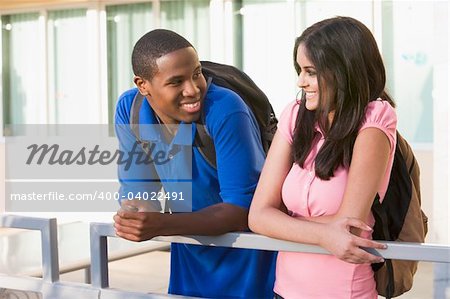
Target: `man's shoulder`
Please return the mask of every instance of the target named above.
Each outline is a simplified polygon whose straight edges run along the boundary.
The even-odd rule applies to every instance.
[[[116,105],[116,123],[129,123],[129,117],[133,101],[138,91],[138,89],[137,88],[133,88],[126,91],[120,95]]]
[[[138,89],[136,88],[131,88],[120,95],[117,103],[117,107],[127,107],[131,108],[132,103],[138,91]]]
[[[242,98],[234,91],[230,89],[216,85],[212,83],[209,88],[205,100],[205,114],[207,118],[219,119],[226,118],[228,115],[239,112],[248,113],[249,109]]]

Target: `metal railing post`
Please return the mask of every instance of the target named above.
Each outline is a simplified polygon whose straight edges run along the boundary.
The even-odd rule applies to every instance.
[[[40,230],[41,234],[42,259],[43,275],[44,281],[51,282],[55,282],[59,281],[59,260],[58,253],[57,230],[57,222],[55,218],[48,219],[19,216],[6,215],[4,216],[0,216],[0,226],[6,227],[27,229],[34,230]]]
[[[107,236],[115,236],[114,230],[111,224],[91,223],[90,230],[90,242],[91,264],[91,278],[93,287],[102,288],[109,288],[108,263]]]

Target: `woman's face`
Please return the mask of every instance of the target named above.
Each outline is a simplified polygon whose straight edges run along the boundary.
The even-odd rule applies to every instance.
[[[299,67],[300,67],[300,71],[297,82],[297,86],[302,89],[305,94],[306,103],[305,104],[307,109],[312,111],[317,109],[319,105],[319,88],[317,74],[315,67],[309,60],[306,54],[307,53],[305,48],[301,43],[298,48],[296,60]]]

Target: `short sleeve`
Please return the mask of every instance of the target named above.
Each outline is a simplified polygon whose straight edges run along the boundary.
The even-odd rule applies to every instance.
[[[234,92],[228,89],[211,84],[205,101],[209,101],[205,107],[207,127],[214,143],[216,153],[217,173],[217,178],[220,190],[218,190],[222,202],[239,206],[247,209],[250,205],[259,177],[264,162],[265,156],[261,143],[261,138],[257,122],[252,112],[242,99]],[[212,178],[206,178],[206,169],[203,175],[208,181]]]
[[[224,120],[214,136],[217,160],[217,169],[220,188],[220,195],[224,203],[234,204],[245,208],[249,208],[259,177],[264,161],[264,153],[261,145],[258,129],[253,123],[249,114],[244,112],[238,112],[230,115]]]
[[[395,150],[396,139],[397,117],[395,110],[388,102],[378,99],[377,100],[370,102],[367,107],[366,110],[365,118],[359,130],[360,132],[367,128],[377,128],[384,132],[388,138],[390,143],[391,153]]]
[[[288,105],[283,111],[280,116],[280,119],[278,125],[278,130],[281,134],[288,142],[290,144],[292,144],[293,140],[293,135],[298,112],[299,108],[299,103],[298,105],[297,101],[294,101],[288,104]]]

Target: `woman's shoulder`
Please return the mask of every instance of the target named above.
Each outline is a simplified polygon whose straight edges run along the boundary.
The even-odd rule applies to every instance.
[[[366,109],[365,117],[362,123],[359,132],[367,128],[377,128],[384,132],[390,141],[391,149],[392,154],[395,147],[396,140],[397,120],[397,116],[395,110],[387,100],[378,99],[370,102]]]
[[[289,102],[285,107],[282,112],[280,118],[284,116],[287,117],[291,117],[294,115],[296,116],[298,112],[300,106],[300,102],[298,100],[294,100],[294,101]]]
[[[366,108],[364,120],[362,124],[362,127],[372,124],[382,126],[388,128],[396,128],[397,121],[397,117],[395,109],[392,106],[388,101],[378,98],[379,99],[369,102]]]

